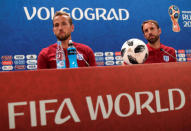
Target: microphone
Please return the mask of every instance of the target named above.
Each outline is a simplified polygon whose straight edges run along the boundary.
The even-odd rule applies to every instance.
[[[162,51],[170,56],[177,61],[178,61],[178,59],[166,51],[164,49],[160,48],[160,51]]]

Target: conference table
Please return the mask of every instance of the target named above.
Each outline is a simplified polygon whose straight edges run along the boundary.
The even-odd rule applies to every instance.
[[[11,130],[15,130],[19,131],[24,130],[29,130],[40,131],[44,130],[48,131],[57,130],[88,130],[104,131],[135,130],[191,130],[191,63],[187,62],[177,62],[175,63],[141,64],[136,65],[120,66],[88,67],[65,69],[46,69],[31,71],[22,71],[0,72],[0,128],[2,131]]]

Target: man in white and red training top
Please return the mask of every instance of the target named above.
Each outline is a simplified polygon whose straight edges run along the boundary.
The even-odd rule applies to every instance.
[[[62,11],[57,11],[59,12],[56,12],[53,18],[53,31],[58,40],[61,41],[63,49],[64,49],[66,60],[66,67],[69,67],[69,61],[67,53],[67,51],[69,40],[71,40],[71,32],[75,31],[74,30],[74,25],[73,25],[71,17],[67,13]],[[37,67],[39,69],[43,69],[56,68],[56,55],[57,43],[55,43],[46,48],[42,49],[40,53],[39,52]],[[94,53],[92,49],[86,45],[74,42],[73,42],[78,52],[77,57],[77,62],[79,67],[92,66],[96,66],[96,63]],[[83,60],[84,59],[86,60]]]
[[[161,29],[156,21],[152,20],[147,20],[149,21],[144,21],[142,25],[142,30],[144,34],[144,36],[148,41],[147,45],[149,53],[148,59],[144,62],[147,63],[155,63],[172,62],[176,62],[176,58],[175,49],[171,47],[166,46],[161,43],[160,44],[160,39]]]

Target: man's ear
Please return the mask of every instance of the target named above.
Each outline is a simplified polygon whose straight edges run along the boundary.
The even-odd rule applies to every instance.
[[[72,27],[71,32],[75,31],[74,30],[74,25],[72,23],[72,25],[71,29]]]
[[[162,31],[160,27],[159,29],[159,33],[161,36]]]

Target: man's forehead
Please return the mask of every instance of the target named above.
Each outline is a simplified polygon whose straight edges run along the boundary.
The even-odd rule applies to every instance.
[[[63,15],[58,15],[60,16],[55,16],[54,19],[54,21],[61,20],[66,21],[64,20],[69,20],[69,16]]]
[[[143,25],[143,29],[144,29],[152,27],[155,28],[153,27],[158,27],[152,22],[148,22]]]
[[[144,24],[147,25],[156,26],[155,23],[151,22],[146,23]]]

